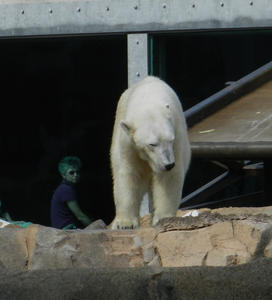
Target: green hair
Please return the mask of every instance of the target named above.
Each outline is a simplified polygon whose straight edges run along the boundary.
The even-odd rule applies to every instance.
[[[81,167],[81,162],[79,158],[75,156],[67,156],[63,158],[62,158],[58,165],[58,171],[59,171],[61,175],[65,175],[66,171],[70,168],[72,167],[80,169]]]

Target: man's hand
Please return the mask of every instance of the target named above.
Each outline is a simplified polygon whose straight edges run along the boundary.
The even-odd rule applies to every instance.
[[[67,204],[69,208],[78,220],[85,226],[89,225],[91,223],[91,219],[85,214],[83,212],[80,208],[77,201],[68,201]]]

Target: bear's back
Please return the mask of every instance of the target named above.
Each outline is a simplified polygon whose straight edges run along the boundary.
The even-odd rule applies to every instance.
[[[165,111],[165,107],[167,106],[171,107],[170,111],[179,118],[179,116],[183,114],[181,104],[178,97],[172,88],[164,82],[158,78],[152,76],[148,76],[128,89],[123,95],[126,97],[121,97],[123,101],[123,111],[125,112],[127,120],[132,120],[135,118],[139,118],[135,115],[153,115],[155,110],[157,115],[159,111]]]

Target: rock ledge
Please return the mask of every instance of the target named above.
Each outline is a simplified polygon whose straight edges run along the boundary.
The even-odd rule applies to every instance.
[[[272,258],[272,207],[263,207],[261,208],[228,208],[212,210],[202,209],[192,212],[178,210],[177,217],[164,219],[155,227],[149,227],[150,216],[145,216],[142,220],[142,228],[135,230],[92,229],[96,228],[103,228],[101,221],[84,230],[68,231],[59,230],[34,224],[25,229],[14,226],[6,226],[0,230],[0,268],[20,270],[49,270],[71,268],[75,269],[90,268],[142,267],[146,266],[167,267],[202,266],[231,266],[243,264],[253,261],[257,258]]]

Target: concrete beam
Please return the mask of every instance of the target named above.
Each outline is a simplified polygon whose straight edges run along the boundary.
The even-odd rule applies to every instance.
[[[148,75],[148,35],[146,34],[128,34],[127,38],[128,56],[128,86],[130,86]]]
[[[50,35],[82,34],[121,33],[168,31],[199,30],[243,28],[263,28],[272,27],[272,6],[270,0],[166,0],[62,0],[58,1],[54,0],[42,1],[44,0],[0,0],[0,37],[15,36]]]

